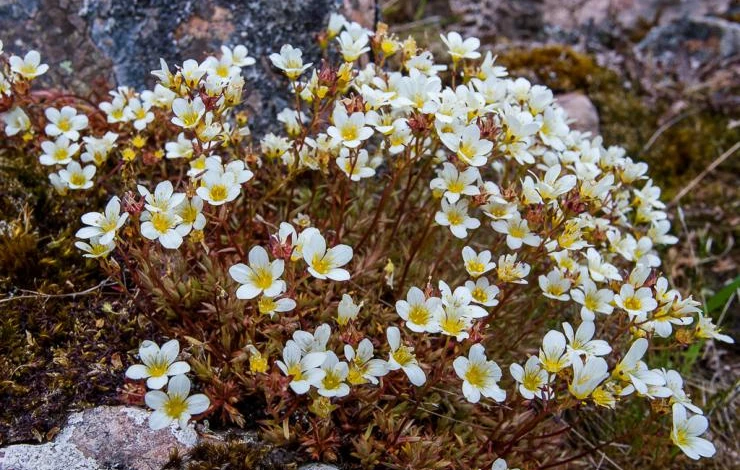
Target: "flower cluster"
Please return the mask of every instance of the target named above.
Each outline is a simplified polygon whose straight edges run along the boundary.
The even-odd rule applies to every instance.
[[[274,131],[254,140],[239,106],[246,83],[240,71],[255,62],[244,46],[222,47],[220,56],[182,62],[173,72],[162,59],[153,91],[118,88],[94,111],[67,104],[38,111],[33,120],[17,105],[1,115],[9,137],[43,131],[41,166],[67,165],[49,178],[62,195],[113,181],[120,189],[102,211],[84,214],[76,245],[88,258],[118,258],[126,265],[110,272],[139,287],[168,321],[181,322],[173,331],[187,331],[209,343],[191,361],[218,394],[222,412],[240,424],[236,403],[245,395],[262,394],[279,439],[287,439],[291,425],[301,431],[303,445],[316,455],[338,445],[335,429],[358,430],[353,454],[373,462],[389,447],[389,460],[403,458],[394,446],[422,440],[422,426],[407,441],[399,437],[418,422],[439,418],[459,422],[455,409],[471,423],[490,423],[493,408],[501,422],[484,437],[458,427],[447,448],[465,440],[482,452],[455,457],[473,467],[506,468],[524,435],[565,410],[594,414],[636,398],[673,413],[672,441],[690,458],[712,456],[714,445],[700,437],[708,426],[678,372],[655,363],[649,351],[657,345],[685,345],[704,339],[730,342],[692,297],[682,295],[661,271],[660,247],[676,243],[659,190],[647,176],[648,166],[596,136],[574,130],[549,88],[510,76],[476,40],[452,32],[441,37],[451,61],[449,68],[411,39],[399,40],[382,24],[373,32],[336,14],[318,40],[326,55],[319,66],[304,61],[302,51],[286,44],[268,58],[285,77],[295,105],[280,111]],[[139,350],[143,364],[130,367],[126,375],[160,390],[170,378],[167,393],[155,390],[146,394],[155,429],[209,409],[205,395],[189,395],[188,364],[174,361],[180,348],[171,341],[160,348],[147,341]],[[11,58],[9,72],[0,76],[0,92],[8,95],[43,71],[36,53]],[[292,419],[287,415],[307,403],[318,420]],[[430,468],[422,460],[395,461],[394,468]],[[374,409],[406,418],[377,419]],[[105,123],[93,123],[92,112],[104,114]],[[376,62],[359,60],[371,50]],[[367,429],[387,439],[380,445]]]
[[[145,403],[155,411],[150,416],[149,423],[151,428],[157,430],[168,426],[174,421],[184,430],[192,415],[202,414],[210,407],[210,401],[206,395],[202,394],[190,395],[191,382],[185,374],[190,371],[189,363],[182,361],[176,361],[180,351],[178,340],[171,340],[165,343],[160,347],[155,343],[147,340],[142,343],[139,349],[139,356],[143,364],[136,364],[129,367],[125,374],[129,379],[136,380],[146,379],[146,386],[152,390],[145,394]],[[160,390],[167,385],[166,393]]]

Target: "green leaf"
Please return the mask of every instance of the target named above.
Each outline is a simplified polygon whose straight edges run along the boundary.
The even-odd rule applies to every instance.
[[[724,287],[707,301],[705,308],[705,313],[708,314],[716,310],[721,307],[723,307],[740,286],[740,275],[729,284]]]

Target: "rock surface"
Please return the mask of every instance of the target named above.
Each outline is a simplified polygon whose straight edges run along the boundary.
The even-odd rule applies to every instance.
[[[594,104],[585,94],[577,92],[572,92],[557,96],[556,100],[560,106],[564,108],[569,118],[574,122],[569,123],[571,128],[585,132],[590,132],[595,136],[599,134],[599,117],[598,112]]]
[[[204,435],[202,439],[196,432],[192,423],[186,430],[178,430],[174,424],[169,428],[157,431],[149,429],[147,421],[150,413],[142,409],[123,406],[102,406],[71,414],[65,426],[52,442],[35,445],[23,444],[9,446],[0,450],[0,470],[103,470],[114,469],[137,470],[159,470],[168,462],[171,452],[176,448],[181,456],[199,442],[217,444],[236,439],[234,433]],[[259,446],[263,445],[253,432],[239,432],[237,440]],[[311,463],[299,467],[299,470],[339,470],[336,466],[319,463]]]
[[[148,412],[138,408],[102,406],[75,413],[70,416],[66,426],[52,442],[38,445],[14,445],[0,450],[0,470],[94,470],[112,468],[122,468],[134,470],[160,469],[167,461],[171,450],[176,448],[180,451],[186,451],[197,442],[197,435],[192,425],[183,431],[173,428],[157,431],[150,430],[147,424]]]
[[[244,44],[257,62],[254,66],[246,68],[248,104],[256,120],[256,128],[263,128],[286,104],[287,82],[272,70],[267,56],[288,43],[303,50],[306,61],[318,62],[319,52],[314,39],[316,34],[326,26],[330,13],[338,11],[341,0],[272,0],[268,1],[190,0],[0,0],[0,31],[7,50],[11,52],[22,52],[31,48],[39,50],[50,68],[45,84],[70,86],[81,93],[90,92],[90,84],[96,81],[141,88],[152,85],[154,81],[150,71],[159,67],[159,57],[171,64],[179,63],[188,58],[203,59],[210,54],[217,54],[221,45]]]

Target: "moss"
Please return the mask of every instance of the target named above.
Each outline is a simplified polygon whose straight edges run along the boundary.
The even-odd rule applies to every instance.
[[[0,293],[0,403],[0,443],[51,439],[59,429],[71,408],[95,404],[114,404],[119,402],[118,390],[126,366],[121,356],[138,345],[141,336],[152,333],[139,325],[137,317],[129,313],[129,306],[117,302],[118,295],[95,290],[79,295],[72,295],[102,282],[95,263],[82,258],[73,244],[73,236],[86,203],[83,199],[56,197],[42,169],[25,155],[10,155],[0,145]]]
[[[242,440],[229,440],[225,442],[211,441],[204,441],[197,444],[184,455],[172,454],[169,461],[163,468],[174,470],[217,470],[227,468],[237,470],[295,470],[297,466],[294,456],[289,452],[281,448],[276,448],[265,444]]]

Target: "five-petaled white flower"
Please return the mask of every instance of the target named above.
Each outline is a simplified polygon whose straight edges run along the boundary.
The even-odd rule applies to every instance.
[[[121,228],[128,218],[128,212],[121,214],[120,199],[115,195],[107,204],[103,213],[95,212],[91,212],[84,214],[81,218],[82,222],[89,226],[81,228],[77,231],[76,236],[84,239],[98,237],[98,243],[105,245],[111,242],[115,237],[117,230]]]
[[[341,244],[328,249],[326,246],[326,241],[322,235],[318,232],[311,235],[306,241],[302,247],[303,258],[308,265],[308,270],[311,275],[318,279],[330,279],[336,281],[345,281],[350,279],[350,273],[340,267],[347,264],[353,258],[353,251],[351,247]]]
[[[286,287],[285,282],[279,279],[282,275],[284,270],[284,261],[280,259],[270,261],[266,250],[260,246],[255,246],[249,252],[248,256],[249,262],[249,266],[242,263],[236,264],[229,269],[229,273],[233,279],[242,285],[237,289],[236,294],[239,299],[252,299],[261,294],[270,297],[274,297],[284,292]]]
[[[435,214],[435,221],[442,226],[449,226],[452,233],[455,237],[463,239],[467,237],[467,231],[478,228],[481,225],[479,220],[468,215],[468,208],[469,204],[467,200],[460,200],[452,205],[447,199],[441,199],[441,210]]]
[[[398,300],[395,305],[397,313],[402,319],[406,321],[406,327],[415,332],[425,332],[434,333],[439,331],[439,327],[435,320],[442,308],[442,302],[440,298],[434,297],[427,298],[421,289],[417,287],[411,287],[407,294],[406,300]]]
[[[481,395],[492,399],[498,402],[504,401],[507,393],[499,387],[497,383],[502,378],[502,373],[500,367],[493,361],[489,361],[485,355],[485,350],[482,344],[475,344],[470,348],[468,357],[460,356],[453,361],[453,366],[457,375],[463,380],[462,390],[465,397],[470,403],[477,403],[480,399]]]
[[[186,373],[190,371],[190,367],[188,363],[183,361],[176,361],[178,355],[180,351],[178,341],[174,339],[163,344],[161,348],[154,342],[147,340],[142,343],[139,349],[139,355],[143,364],[136,364],[129,367],[126,372],[126,376],[133,380],[147,379],[147,386],[151,389],[160,389],[167,383],[169,376],[174,376]]]
[[[41,64],[41,58],[39,52],[31,49],[23,58],[14,55],[10,57],[9,62],[12,72],[16,73],[26,79],[33,79],[45,73],[49,68],[47,64]]]
[[[301,348],[294,340],[288,340],[283,350],[283,361],[278,360],[276,363],[282,372],[287,376],[291,377],[290,387],[296,394],[304,394],[308,392],[311,386],[318,387],[325,374],[324,370],[320,369],[327,356],[326,352],[310,352],[304,355],[302,353]]]
[[[419,365],[412,348],[401,343],[400,330],[396,327],[387,327],[387,337],[390,348],[390,352],[388,362],[388,369],[392,371],[402,369],[413,385],[418,387],[422,385],[426,382],[426,377],[424,372]]]
[[[177,375],[170,380],[167,389],[167,393],[157,390],[148,392],[145,396],[145,403],[154,410],[149,420],[150,428],[154,430],[162,429],[170,425],[173,421],[177,422],[181,429],[185,429],[189,420],[193,416],[204,412],[210,407],[210,401],[206,395],[202,394],[190,395],[191,381],[184,375]]]
[[[672,408],[673,412],[673,427],[671,433],[671,439],[690,459],[697,460],[703,457],[711,457],[715,454],[716,450],[713,444],[709,441],[699,436],[705,432],[708,427],[708,420],[703,416],[695,415],[688,419],[686,409],[681,404],[675,403]]]
[[[50,136],[54,137],[62,135],[72,141],[77,141],[80,136],[79,131],[85,129],[88,124],[88,117],[83,114],[78,114],[75,108],[68,106],[64,106],[59,110],[53,107],[45,109],[45,115],[49,122],[45,128],[45,133]]]
[[[338,142],[341,142],[345,147],[352,148],[358,148],[362,143],[373,135],[373,129],[366,125],[365,115],[361,112],[355,112],[348,116],[346,109],[342,104],[338,104],[334,109],[332,116],[332,123],[334,124],[327,129],[327,134]]]
[[[453,62],[457,62],[461,59],[478,59],[482,55],[477,50],[480,46],[480,40],[474,37],[468,38],[464,40],[459,33],[453,31],[446,36],[440,35],[441,39],[448,48],[448,52],[452,58]]]
[[[286,44],[281,47],[280,53],[272,53],[269,57],[273,65],[283,71],[289,79],[294,80],[298,78],[302,73],[312,65],[313,63],[303,64],[302,51],[297,48],[293,48],[290,44]]]

